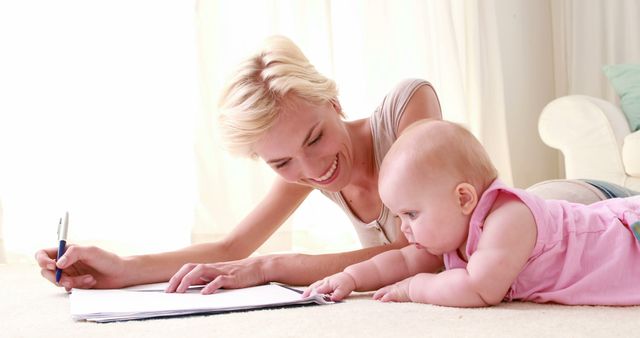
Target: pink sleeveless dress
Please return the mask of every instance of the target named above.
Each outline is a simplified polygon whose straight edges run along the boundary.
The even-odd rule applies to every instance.
[[[508,187],[496,179],[482,196],[471,218],[466,250],[467,258],[473,254],[477,247],[484,221],[496,198],[501,194],[513,194],[529,207],[537,225],[537,240],[530,257],[505,297],[505,301],[520,300],[542,303],[551,302],[566,304],[605,305],[640,305],[640,243],[634,236],[629,226],[640,220],[640,196],[621,199],[611,199],[588,205],[576,204],[558,200],[543,200],[523,190]],[[467,263],[455,252],[443,255],[446,269],[465,268]]]

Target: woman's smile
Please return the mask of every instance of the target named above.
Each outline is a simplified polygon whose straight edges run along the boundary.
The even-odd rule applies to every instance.
[[[336,155],[334,160],[331,164],[329,168],[327,169],[323,175],[317,178],[310,178],[311,181],[317,184],[321,185],[325,185],[329,184],[334,181],[337,176],[338,176],[339,170],[338,171],[339,163],[339,157],[340,156]]]

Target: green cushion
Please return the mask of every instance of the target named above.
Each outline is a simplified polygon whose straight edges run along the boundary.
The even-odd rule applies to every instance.
[[[603,67],[603,71],[608,78],[615,91],[620,98],[621,108],[626,116],[632,131],[640,130],[640,64],[620,64],[616,65],[607,65]]]

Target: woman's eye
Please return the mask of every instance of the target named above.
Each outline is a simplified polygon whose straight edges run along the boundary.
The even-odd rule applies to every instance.
[[[317,137],[308,143],[308,145],[312,145],[316,143],[322,138],[323,134],[322,132],[320,133],[319,133]]]
[[[287,160],[285,161],[280,163],[275,166],[277,168],[275,169],[279,169],[282,168],[288,164],[289,160]]]

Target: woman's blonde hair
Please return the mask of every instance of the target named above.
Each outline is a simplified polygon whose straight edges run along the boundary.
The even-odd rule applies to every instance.
[[[240,64],[239,68],[231,79],[221,96],[219,103],[219,125],[225,147],[232,153],[256,158],[253,146],[274,123],[283,104],[282,100],[285,95],[292,93],[303,99],[318,104],[336,100],[338,92],[335,82],[319,73],[294,43],[289,39],[283,36],[272,36],[266,40],[260,51]]]

